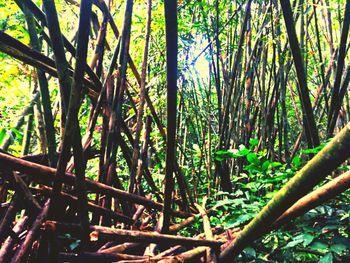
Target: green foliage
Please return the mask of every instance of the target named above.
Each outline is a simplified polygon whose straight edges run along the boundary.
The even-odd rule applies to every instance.
[[[1,145],[6,135],[6,133],[5,129],[0,128],[0,145]]]
[[[269,161],[266,150],[255,152],[256,141],[251,140],[249,149],[241,145],[238,150],[216,151],[213,158],[217,161],[223,161],[232,158],[244,162],[243,170],[240,174],[233,177],[235,189],[233,193],[216,192],[223,199],[213,203],[211,208],[217,212],[210,218],[213,225],[221,224],[226,228],[242,227],[250,221],[284,184],[304,164],[303,156],[316,153],[323,148],[325,144],[313,149],[301,150],[291,161],[291,166],[279,162]],[[288,227],[273,231],[262,238],[261,242],[256,242],[254,246],[245,249],[240,256],[242,260],[263,260],[269,254],[268,250],[273,252],[269,259],[275,262],[293,262],[297,261],[334,262],[349,252],[350,248],[347,231],[344,231],[349,220],[348,210],[350,206],[346,204],[344,209],[333,209],[327,205],[320,206],[294,221],[290,231]],[[339,214],[340,210],[344,212]]]

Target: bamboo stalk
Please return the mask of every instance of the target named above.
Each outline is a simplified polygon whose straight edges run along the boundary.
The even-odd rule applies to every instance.
[[[125,243],[114,246],[104,249],[98,252],[105,253],[114,253],[114,254],[118,253],[122,253],[128,249],[136,249],[136,248],[141,246],[145,246],[144,244],[128,242],[125,242]]]
[[[287,210],[273,223],[272,228],[277,228],[282,225],[316,207],[337,196],[343,192],[350,188],[350,171],[338,176],[334,179],[322,186],[300,199],[292,206]]]
[[[90,237],[94,240],[106,239],[115,241],[120,242],[130,242],[153,243],[167,245],[178,245],[180,244],[184,246],[194,247],[197,246],[206,246],[214,248],[218,248],[224,243],[220,241],[208,240],[204,240],[186,237],[169,235],[165,234],[160,234],[157,232],[150,232],[140,231],[124,230],[105,227],[99,226],[90,226],[89,229],[90,233]],[[72,234],[78,234],[80,230],[79,229],[79,225],[75,224],[70,224],[60,223],[53,221],[46,221],[44,228],[46,229],[50,229],[59,233],[68,232]]]
[[[76,64],[74,72],[72,86],[70,96],[64,135],[63,136],[62,148],[59,157],[53,185],[52,194],[50,205],[50,216],[55,219],[59,217],[59,199],[62,187],[62,178],[65,174],[66,167],[69,160],[71,146],[73,149],[73,155],[76,166],[75,167],[76,174],[75,179],[75,186],[77,193],[79,205],[78,208],[78,212],[83,232],[89,225],[89,221],[87,207],[87,202],[85,176],[85,169],[86,163],[83,154],[81,137],[78,118],[78,112],[80,107],[81,99],[82,87],[86,65],[87,50],[89,37],[89,31],[85,29],[86,25],[89,25],[90,21],[91,10],[92,4],[91,0],[83,0],[80,6],[80,10],[78,36],[78,41],[76,59]]]
[[[103,163],[106,173],[106,183],[110,185],[116,185],[117,188],[122,189],[122,185],[116,173],[116,162],[117,150],[120,143],[121,124],[123,121],[123,99],[127,81],[126,78],[127,66],[130,42],[131,23],[133,8],[133,0],[127,0],[124,16],[123,32],[121,36],[120,52],[118,58],[119,58],[118,65],[119,76],[116,80],[116,85],[113,92],[111,108],[111,113],[109,117],[108,130],[106,141],[106,148]],[[131,214],[129,205],[122,199],[119,201],[125,215],[129,215]],[[105,204],[108,208],[111,204],[111,200],[106,197]]]
[[[14,172],[12,171],[5,171],[5,178],[11,182],[16,193],[24,202],[27,208],[28,213],[35,216],[41,209],[41,207],[34,197],[21,177]]]
[[[16,242],[16,240],[12,237],[9,236],[2,244],[0,251],[0,262],[9,262],[9,258],[8,258],[11,251]],[[25,216],[18,220],[18,221],[15,226],[14,225],[13,231],[16,235],[20,234],[24,229],[29,220],[27,219],[30,219],[26,216]]]
[[[103,216],[104,215],[112,218],[119,222],[125,223],[129,225],[131,225],[135,223],[135,219],[133,219],[122,214],[118,212],[107,209],[95,204],[91,202],[88,202],[88,210],[95,214],[101,215]],[[62,201],[66,203],[67,204],[72,204],[76,207],[79,205],[77,197],[64,192],[61,192],[61,197],[60,201]],[[41,186],[41,188],[34,188],[34,191],[39,191],[37,192],[42,193],[47,196],[50,196],[52,192],[52,188],[45,186]]]
[[[22,262],[30,249],[33,242],[37,236],[39,232],[41,225],[45,220],[47,216],[48,213],[49,201],[46,201],[46,202],[42,209],[29,230],[22,244],[18,248],[16,252],[11,261],[11,263],[15,263]]]
[[[207,240],[213,240],[213,234],[211,229],[210,222],[209,218],[204,208],[205,206],[206,198],[204,198],[203,203],[203,207],[197,204],[195,204],[196,207],[200,213],[202,217],[203,221],[203,226],[205,235]],[[211,249],[207,249],[206,255],[207,261],[209,263],[215,263],[217,262],[217,258],[215,253],[216,252]]]
[[[338,120],[340,110],[342,106],[345,95],[347,93],[348,89],[348,85],[350,81],[350,65],[348,65],[344,74],[345,75],[343,80],[341,84],[340,90],[338,95],[338,99],[335,102],[333,114],[331,121],[330,119],[329,134],[333,133],[334,127],[335,129],[337,118]]]
[[[177,92],[177,77],[178,71],[177,67],[178,45],[177,9],[177,0],[165,0],[164,4],[165,12],[166,38],[166,50],[167,72],[167,129],[166,152],[166,168],[164,196],[163,215],[161,225],[161,232],[166,234],[169,230],[170,222],[170,214],[172,199],[172,194],[174,187],[174,182],[173,175],[175,170],[174,167],[176,152],[175,140],[176,132]]]
[[[0,30],[0,51],[5,53],[21,61],[34,67],[39,68],[51,75],[57,78],[57,72],[55,66],[54,61],[46,56],[22,43],[4,32]],[[84,86],[87,90],[87,94],[94,100],[97,98],[99,90],[97,89],[95,84],[86,78],[84,80]],[[70,71],[72,76],[74,74]]]
[[[31,11],[36,18],[36,19],[42,23],[42,25],[47,26],[47,23],[45,14],[37,7],[35,3],[34,3],[30,0],[15,0],[22,3]],[[101,88],[101,84],[98,77],[96,75],[87,64],[86,67],[86,71],[89,76],[94,84],[95,86],[96,91],[99,92]],[[76,55],[76,51],[73,45],[62,35],[64,45],[68,52],[70,52],[74,58]],[[48,43],[49,46],[52,43]]]
[[[342,100],[343,99],[339,96],[340,90],[341,81],[343,73],[343,69],[345,64],[345,59],[347,51],[347,44],[348,35],[350,24],[350,1],[347,0],[345,5],[343,25],[342,24],[341,35],[338,57],[337,61],[336,74],[333,87],[329,112],[328,118],[327,129],[328,136],[332,135],[335,125],[335,123],[339,113],[339,107],[337,107],[338,99]]]
[[[14,128],[18,130],[23,125],[25,116],[27,116],[33,109],[33,107],[40,95],[40,94],[38,91],[34,93],[32,99],[27,107],[24,108],[20,115],[20,117],[17,121],[14,127]],[[12,130],[8,132],[7,136],[2,143],[0,147],[3,151],[5,151],[7,150],[11,143],[13,134]]]
[[[16,216],[16,214],[21,207],[20,204],[20,200],[18,196],[19,195],[14,194],[12,198],[11,202],[7,209],[5,214],[2,219],[0,225],[0,242],[1,242],[8,236],[9,232],[11,229],[12,223],[14,220]]]
[[[141,194],[141,181],[142,173],[144,173],[144,176],[151,188],[156,190],[157,188],[149,171],[149,170],[144,169],[148,166],[147,162],[147,158],[148,144],[150,143],[151,123],[152,120],[150,116],[146,117],[145,129],[144,138],[144,142],[140,156],[136,173],[136,183],[135,187],[134,192],[139,192],[137,193]],[[160,196],[156,194],[157,197]]]
[[[1,153],[0,154],[0,169],[5,166],[10,167],[17,171],[34,175],[37,179],[46,182],[51,182],[56,171],[56,169],[34,163],[27,161]],[[101,183],[86,179],[86,182],[88,190],[106,194],[113,196],[116,198],[124,198],[130,202],[141,204],[148,208],[159,210],[164,209],[162,204],[137,195],[126,192]],[[64,183],[73,184],[75,179],[74,175],[66,172],[64,177],[62,179]],[[172,210],[172,215],[179,217],[186,218],[192,214],[179,211]]]
[[[151,24],[151,14],[152,4],[150,0],[147,0],[147,18],[146,25],[145,40],[143,58],[141,76],[140,91],[140,100],[137,115],[136,131],[135,132],[133,152],[130,173],[129,187],[128,188],[129,192],[134,192],[135,188],[137,168],[140,151],[140,138],[142,127],[143,113],[144,111],[146,87],[146,79],[148,60],[149,47]]]
[[[71,253],[62,252],[60,253],[59,254],[59,259],[63,262],[68,262],[66,261],[73,262],[113,262],[123,260],[130,260],[134,261],[142,259],[142,260],[146,257],[141,256],[137,256],[125,254],[115,253],[111,254],[94,252]]]
[[[312,109],[309,93],[307,86],[307,81],[306,74],[300,49],[296,33],[294,24],[292,11],[289,0],[280,1],[282,9],[286,27],[288,35],[289,42],[292,53],[298,79],[298,89],[302,107],[303,116],[305,133],[308,141],[309,149],[320,145],[318,133]]]

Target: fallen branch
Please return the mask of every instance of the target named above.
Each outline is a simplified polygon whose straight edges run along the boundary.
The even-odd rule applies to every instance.
[[[202,208],[199,204],[195,204],[196,209],[197,208],[201,215],[203,220],[203,226],[205,235],[207,240],[213,240],[213,234],[211,229],[210,222],[209,218],[204,208],[205,207],[206,199],[207,198],[203,198],[203,206]],[[206,250],[207,262],[212,263],[213,263],[217,262],[217,258],[215,253],[216,252],[211,249],[208,249]]]
[[[124,254],[112,254],[100,253],[94,252],[96,253],[88,252],[84,252],[80,253],[59,253],[59,259],[63,262],[69,261],[70,262],[89,262],[93,261],[102,262],[110,262],[124,260],[132,260],[134,263],[134,260],[144,259],[145,257],[141,256],[137,256]]]
[[[115,211],[110,210],[95,204],[91,202],[88,202],[88,209],[95,214],[100,215],[106,215],[119,222],[126,223],[126,224],[131,225],[135,223],[135,220],[122,214]],[[77,197],[66,193],[65,192],[61,192],[61,197],[60,201],[62,201],[66,203],[67,204],[71,204],[75,206],[77,206]],[[49,197],[52,191],[51,187],[43,186],[40,188],[35,188],[34,190],[39,192]]]
[[[336,178],[331,181],[320,187],[314,191],[300,199],[291,207],[286,211],[276,220],[272,226],[273,228],[277,228],[295,218],[304,214],[310,210],[335,197],[350,188],[350,171],[336,177]]]
[[[11,263],[15,263],[22,262],[23,259],[27,254],[33,242],[37,236],[40,229],[41,224],[44,222],[47,216],[48,211],[49,201],[47,201],[42,209],[40,213],[37,217],[32,226],[28,232],[23,243],[21,245],[17,250],[14,256],[11,261]]]
[[[218,249],[225,242],[210,240],[203,240],[192,238],[164,234],[160,234],[157,232],[148,232],[127,230],[115,229],[106,227],[98,226],[90,226],[90,230],[91,232],[90,237],[94,240],[98,240],[106,238],[109,240],[120,242],[130,242],[153,243],[165,245],[178,245],[180,244],[184,246],[194,247],[199,246],[206,246]],[[71,224],[59,223],[55,221],[47,221],[44,225],[44,229],[55,231],[59,233],[63,233],[68,232],[71,234],[79,234],[80,228],[79,224]]]
[[[17,171],[35,176],[37,180],[39,179],[45,182],[51,182],[56,171],[56,169],[34,163],[23,160],[19,158],[14,157],[1,153],[0,154],[0,168],[6,167],[7,168],[11,168]],[[112,196],[116,198],[121,198],[125,199],[130,202],[143,205],[148,208],[159,210],[162,210],[163,205],[159,203],[140,196],[123,191],[101,183],[86,179],[86,183],[88,190],[106,194]],[[75,176],[71,173],[66,172],[64,177],[62,178],[63,182],[73,185],[74,184]],[[181,211],[175,211],[171,210],[173,215],[179,217],[186,218],[192,215]]]
[[[0,262],[7,262],[9,261],[8,257],[16,241],[15,239],[9,236],[2,245],[0,251]],[[13,230],[13,232],[17,235],[21,233],[26,225],[28,221],[28,217],[26,216],[25,216],[21,218],[14,227]]]

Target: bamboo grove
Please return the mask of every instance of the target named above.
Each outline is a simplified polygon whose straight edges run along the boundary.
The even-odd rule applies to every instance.
[[[246,249],[272,231],[284,231],[284,227],[293,228],[292,221],[332,199],[342,196],[349,197],[350,177],[347,160],[350,156],[350,106],[348,88],[350,77],[348,49],[349,45],[350,1],[312,0],[183,1],[43,0],[0,0],[0,75],[0,185],[0,262],[237,262],[248,262]],[[254,215],[228,227],[214,223],[213,219],[244,211],[220,210],[222,202],[249,202],[251,194],[262,199],[261,203],[252,209]],[[338,262],[349,260],[349,255],[331,251]],[[329,254],[307,250],[318,259]],[[264,262],[273,262],[273,252],[268,252]],[[348,226],[343,235],[350,232]]]

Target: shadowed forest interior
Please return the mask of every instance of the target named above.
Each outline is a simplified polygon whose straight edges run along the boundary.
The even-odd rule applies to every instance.
[[[350,262],[350,170],[350,104],[348,88],[350,79],[349,48],[350,0],[248,0],[244,1],[216,0],[80,0],[0,0],[0,262],[284,262]]]

